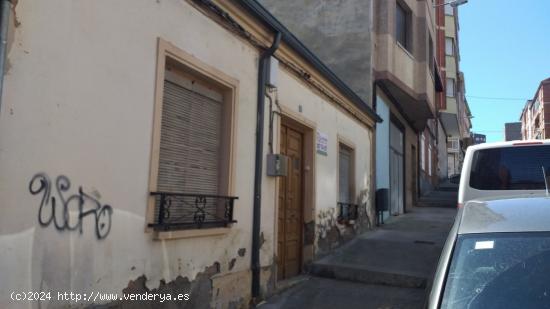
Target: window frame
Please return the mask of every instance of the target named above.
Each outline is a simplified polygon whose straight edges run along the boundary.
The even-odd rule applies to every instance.
[[[338,146],[337,167],[337,178],[338,202],[344,202],[339,200],[340,198],[340,148],[346,148],[350,153],[350,165],[348,178],[349,184],[349,202],[347,203],[355,204],[355,173],[356,163],[355,165],[356,157],[356,153],[354,144],[348,140],[338,135],[337,142]]]
[[[177,65],[178,69],[200,80],[211,85],[221,92],[223,96],[224,111],[222,116],[224,120],[223,133],[220,149],[224,154],[220,164],[220,178],[224,179],[219,187],[219,195],[230,196],[234,195],[234,149],[236,125],[236,116],[239,81],[231,76],[200,60],[169,42],[159,37],[157,44],[157,56],[154,105],[151,150],[148,193],[157,191],[158,185],[160,148],[164,85],[167,66],[171,64]],[[165,239],[195,237],[224,234],[228,232],[229,227],[177,230],[162,232],[155,232],[147,224],[154,222],[155,196],[148,196],[146,217],[146,232],[154,232],[154,239]]]
[[[452,98],[456,98],[456,80],[453,78],[446,78],[446,82],[445,89],[446,97]],[[449,95],[449,81],[452,81],[452,95]]]
[[[394,34],[396,43],[403,47],[406,51],[412,54],[412,33],[413,35],[412,26],[412,11],[404,2],[400,0],[396,0],[395,19],[394,25],[395,29]],[[398,24],[398,12],[400,9],[403,13],[404,17],[404,24],[403,22],[404,27],[403,32],[404,38],[404,42],[401,42],[398,33],[399,29]]]
[[[448,56],[454,57],[455,55],[455,41],[453,37],[445,37],[445,55]],[[447,43],[449,42],[450,40],[451,45],[450,49],[451,49],[449,54],[449,52]]]

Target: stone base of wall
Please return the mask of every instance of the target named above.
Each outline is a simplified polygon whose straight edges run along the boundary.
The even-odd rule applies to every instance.
[[[188,300],[173,301],[175,300],[166,301],[130,300],[113,302],[106,304],[90,305],[85,308],[104,309],[158,309],[191,308],[242,309],[250,307],[251,299],[251,270],[233,272],[219,273],[219,266],[215,264],[196,276],[193,281],[189,281],[188,278],[178,277],[173,281],[166,283],[162,281],[158,288],[154,289],[148,289],[145,284],[147,280],[145,276],[141,276],[130,282],[123,292],[127,294],[131,293],[140,295],[153,294],[169,294],[173,295],[184,294],[188,293]],[[262,269],[262,290],[267,296],[272,294],[274,287],[272,272],[273,267],[269,266]]]

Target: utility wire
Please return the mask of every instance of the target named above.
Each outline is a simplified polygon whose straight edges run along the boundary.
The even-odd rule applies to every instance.
[[[497,100],[516,101],[526,101],[530,99],[520,98],[501,97],[490,97],[482,96],[466,95],[467,98],[482,99],[493,100]]]

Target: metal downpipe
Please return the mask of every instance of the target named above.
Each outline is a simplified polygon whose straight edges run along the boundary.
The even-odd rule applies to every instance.
[[[0,112],[1,114],[2,102],[3,86],[5,67],[5,61],[7,53],[7,45],[8,35],[9,19],[11,7],[11,2],[8,0],[0,0]]]
[[[254,192],[253,213],[252,236],[251,268],[252,270],[252,297],[254,299],[260,296],[260,273],[261,269],[260,260],[260,249],[261,219],[261,196],[262,178],[264,131],[265,102],[266,86],[266,77],[267,61],[275,52],[278,48],[282,37],[281,33],[277,32],[271,47],[262,53],[259,60],[258,79],[257,117],[256,134],[255,165]]]

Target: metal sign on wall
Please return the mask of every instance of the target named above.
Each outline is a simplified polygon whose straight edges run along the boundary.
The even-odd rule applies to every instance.
[[[324,133],[317,131],[316,148],[316,152],[321,155],[327,156],[328,154],[328,135]]]

